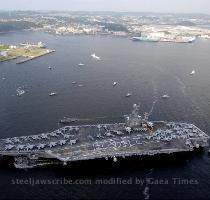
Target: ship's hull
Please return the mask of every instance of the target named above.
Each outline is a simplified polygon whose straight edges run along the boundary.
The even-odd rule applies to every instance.
[[[133,37],[132,40],[135,41],[149,42],[159,42],[159,39],[157,38],[143,37]]]

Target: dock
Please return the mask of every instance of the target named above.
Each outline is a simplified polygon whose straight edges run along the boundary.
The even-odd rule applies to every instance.
[[[39,55],[33,57],[29,57],[22,60],[16,63],[17,64],[21,64],[35,59],[41,57],[52,53],[56,51],[54,50],[47,50],[46,52]]]

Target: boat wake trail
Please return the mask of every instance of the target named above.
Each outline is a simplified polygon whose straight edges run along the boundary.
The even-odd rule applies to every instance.
[[[151,115],[158,100],[157,89],[157,85],[153,82],[155,81],[152,82],[153,88],[153,100],[151,108],[148,114],[149,117]]]
[[[182,93],[186,96],[187,95],[186,90],[186,86],[179,77],[175,76],[175,78],[179,84],[180,84]]]

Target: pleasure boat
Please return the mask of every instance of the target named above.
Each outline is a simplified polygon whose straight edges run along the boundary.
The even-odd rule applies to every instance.
[[[62,124],[67,124],[72,123],[78,121],[78,119],[74,118],[65,117],[58,122]]]
[[[171,97],[170,96],[166,94],[165,93],[162,97],[163,99],[167,99]]]
[[[86,64],[80,63],[79,62],[78,66],[81,67],[85,65]]]
[[[132,93],[128,93],[127,92],[126,97],[128,97],[132,96]]]
[[[90,56],[93,58],[97,60],[101,60],[101,59],[98,55],[97,57],[95,53],[94,53]]]
[[[54,96],[58,94],[56,92],[52,92],[48,95],[50,96]]]
[[[194,75],[195,74],[195,70],[193,70],[190,74],[190,75]]]
[[[26,93],[26,91],[22,89],[21,88],[20,86],[16,91],[17,91],[17,96],[19,96],[19,97]]]
[[[113,82],[113,86],[116,86],[117,84],[117,82]]]

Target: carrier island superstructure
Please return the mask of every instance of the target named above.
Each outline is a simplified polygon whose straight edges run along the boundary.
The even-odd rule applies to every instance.
[[[149,121],[147,112],[141,117],[138,112],[139,105],[134,104],[132,113],[126,117],[125,122],[121,123],[71,126],[66,126],[52,132],[34,135],[1,139],[0,142],[0,155],[14,157],[14,165],[18,168],[29,168],[51,164],[54,162],[62,163],[65,165],[69,162],[102,158],[108,159],[111,158],[116,162],[118,157],[124,157],[136,155],[143,155],[166,154],[180,152],[192,151],[196,148],[208,146],[209,136],[192,124],[161,121]]]

